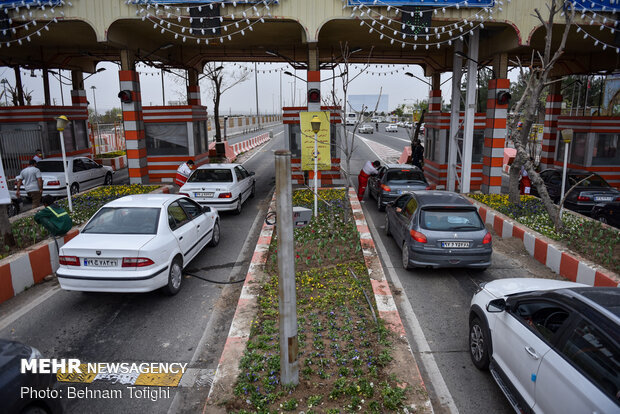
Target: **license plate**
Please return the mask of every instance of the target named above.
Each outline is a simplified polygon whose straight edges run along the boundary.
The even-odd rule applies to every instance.
[[[470,243],[468,242],[454,242],[450,241],[452,242],[442,242],[442,247],[445,248],[469,248]]]
[[[118,260],[116,259],[109,259],[91,258],[87,258],[85,259],[84,260],[84,266],[99,267],[118,267]]]
[[[600,196],[598,197],[594,197],[594,201],[612,201],[613,197],[609,196]]]
[[[214,194],[213,192],[196,192],[195,195],[195,197],[201,197],[208,198],[212,198]]]

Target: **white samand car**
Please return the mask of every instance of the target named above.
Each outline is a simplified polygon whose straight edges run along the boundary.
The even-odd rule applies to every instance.
[[[398,132],[398,128],[397,124],[389,124],[385,126],[385,131],[388,132]]]
[[[112,292],[146,292],[162,288],[166,294],[173,295],[180,291],[182,280],[182,269],[207,245],[214,246],[219,243],[220,235],[219,215],[215,209],[203,207],[186,197],[170,194],[143,194],[123,197],[106,204],[91,218],[80,233],[60,248],[59,259],[60,266],[57,273],[61,288],[66,290]]]
[[[255,195],[255,172],[248,172],[242,165],[232,163],[230,164],[204,164],[197,168],[190,176],[187,181],[179,190],[179,194],[186,195],[200,204],[216,208],[219,211],[233,210],[237,215],[241,213],[243,203],[249,198]]]
[[[114,170],[108,166],[103,166],[86,157],[71,156],[73,157],[67,157],[67,172],[69,180],[69,185],[71,194],[76,194],[81,191],[102,185],[112,185]],[[62,157],[53,157],[42,160],[37,163],[37,167],[41,172],[43,183],[43,195],[51,195],[57,197],[66,196],[65,178],[62,163]],[[24,188],[22,185],[22,194],[26,194]]]
[[[543,279],[515,278],[496,280],[483,285],[472,300],[469,318],[469,345],[472,362],[479,369],[488,369],[517,413],[619,413],[620,408],[620,290],[615,287],[592,287],[571,282]]]

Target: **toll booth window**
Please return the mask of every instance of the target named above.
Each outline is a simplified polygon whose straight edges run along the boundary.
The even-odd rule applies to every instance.
[[[147,155],[189,155],[188,144],[188,135],[186,123],[150,123],[145,125],[145,130],[147,150]]]
[[[600,133],[595,136],[593,148],[592,165],[620,165],[620,152],[618,151],[618,147],[620,134],[608,133]]]

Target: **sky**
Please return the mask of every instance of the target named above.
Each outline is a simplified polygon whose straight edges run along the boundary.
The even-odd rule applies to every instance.
[[[258,63],[254,72],[254,63],[223,63],[225,77],[230,80],[230,74],[248,70],[247,80],[234,86],[223,94],[220,106],[220,114],[256,114],[256,90],[258,86],[260,114],[279,114],[280,98],[283,106],[305,106],[305,71],[295,71],[287,65],[278,63]],[[401,104],[410,104],[428,98],[430,78],[425,78],[421,67],[417,65],[351,65],[349,72],[350,82],[347,95],[382,95],[382,103],[387,96],[387,108],[391,111]],[[165,92],[162,97],[162,80],[160,70],[141,64],[137,67],[140,76],[142,99],[143,105],[161,105],[164,97],[168,106],[182,101],[184,105],[186,101],[185,81],[180,75],[164,72]],[[85,87],[90,107],[101,114],[115,107],[120,108],[120,101],[117,95],[120,89],[118,76],[119,66],[113,62],[102,62],[96,67],[106,69],[92,75],[85,73]],[[22,81],[27,91],[32,91],[32,105],[42,105],[44,100],[42,74],[40,70],[33,71],[22,69]],[[61,71],[63,84],[61,96],[59,79],[54,75],[50,75],[50,93],[53,105],[71,104],[70,91],[70,71]],[[200,82],[202,104],[207,106],[209,115],[213,113],[212,97],[210,93],[209,80],[205,78]],[[441,75],[443,101],[449,102],[451,95],[451,73],[445,73]],[[322,98],[329,96],[333,81],[327,80],[334,75],[331,71],[322,71]],[[0,67],[0,79],[7,79],[10,85],[15,85],[14,69],[7,67]],[[337,94],[341,94],[341,80],[337,76],[336,83]],[[516,81],[517,71],[513,71],[508,73],[512,81]],[[281,70],[297,74],[297,78],[284,74],[280,75]],[[420,78],[405,76],[407,71]]]
[[[391,111],[401,104],[427,99],[429,86],[422,81],[406,76],[404,72],[410,72],[427,81],[420,66],[414,65],[370,65],[360,76],[356,76],[364,66],[352,64],[349,73],[351,79],[348,91],[349,95],[388,95],[388,107]],[[305,105],[305,71],[295,71],[283,64],[275,63],[262,63],[256,65],[260,114],[279,113],[280,98],[284,106]],[[107,69],[89,77],[84,83],[90,107],[101,113],[121,105],[117,95],[120,89],[118,75],[119,66],[112,62],[102,62],[96,67]],[[236,85],[222,95],[220,112],[227,114],[256,114],[256,83],[253,63],[223,63],[225,73],[240,72],[242,66],[252,70],[245,82]],[[139,65],[142,97],[143,105],[162,105],[162,86],[161,72],[155,68]],[[33,94],[32,105],[43,104],[43,85],[42,74],[40,70],[31,71],[22,69],[22,81],[26,89]],[[59,81],[54,75],[50,75],[50,91],[52,103],[56,105],[70,105],[70,71],[62,71],[63,78],[62,97]],[[180,76],[165,72],[164,77],[165,92],[164,97],[168,105],[173,101],[186,101],[184,81]],[[208,78],[200,81],[202,105],[207,106],[209,114],[214,113]],[[12,68],[0,67],[0,79],[7,79],[10,85],[14,85],[14,72]],[[442,84],[442,95],[446,101],[450,99],[451,81]],[[328,95],[332,87],[332,81],[324,81],[322,85],[322,97]],[[280,75],[280,68],[296,74],[300,80],[285,74]],[[322,80],[332,76],[332,72],[322,71]],[[442,82],[450,77],[450,73],[442,75]],[[336,79],[337,84],[341,84],[340,79]]]

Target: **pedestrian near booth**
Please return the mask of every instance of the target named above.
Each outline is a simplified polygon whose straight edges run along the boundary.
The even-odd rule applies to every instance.
[[[43,160],[43,155],[41,149],[37,149],[35,152],[35,156],[34,154],[33,159],[37,162]]]
[[[26,192],[32,200],[32,209],[39,207],[43,190],[43,183],[40,170],[36,166],[37,163],[33,158],[30,162],[28,167],[24,168],[16,178],[17,182],[16,197],[20,199],[21,185],[23,184]]]
[[[368,161],[365,164],[358,176],[358,199],[362,202],[366,189],[369,176],[378,174],[378,169],[381,165],[380,161],[376,160],[374,162]]]
[[[187,180],[191,174],[194,167],[194,161],[190,159],[182,164],[178,167],[174,183],[180,187],[184,185]]]
[[[412,165],[416,166],[422,170],[423,170],[424,162],[424,148],[421,144],[421,142],[419,139],[415,139],[412,154]]]

